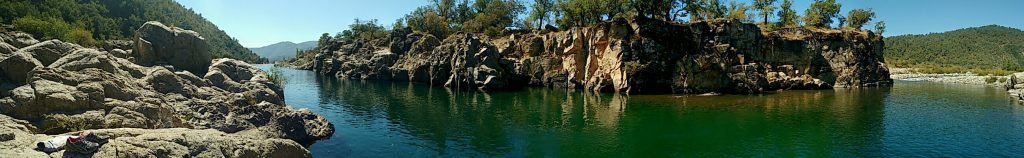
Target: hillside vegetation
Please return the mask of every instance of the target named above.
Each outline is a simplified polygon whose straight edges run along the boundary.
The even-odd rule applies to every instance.
[[[15,29],[27,32],[41,39],[58,39],[88,46],[97,46],[105,40],[121,40],[130,39],[136,29],[147,21],[159,21],[166,24],[198,32],[207,40],[214,58],[232,58],[254,63],[261,63],[266,61],[239,44],[237,40],[229,36],[215,25],[195,12],[171,0],[17,0],[0,0],[0,23],[10,24],[14,25]]]
[[[281,42],[261,47],[253,48],[248,48],[258,55],[271,61],[278,61],[293,58],[300,52],[306,50],[311,50],[317,46],[317,41],[309,41],[300,43],[286,42]]]
[[[1024,36],[1024,32],[1018,29],[995,25],[969,28],[940,33],[933,33],[921,35],[905,35],[889,37],[885,39],[886,44],[885,48],[886,58],[891,65],[898,67],[918,68],[926,73],[944,73],[973,72],[981,74],[994,74],[999,75],[1004,74],[1008,71],[1024,71]]]

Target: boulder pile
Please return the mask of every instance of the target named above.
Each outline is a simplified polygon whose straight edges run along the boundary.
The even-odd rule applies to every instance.
[[[99,149],[93,156],[128,157],[151,155],[177,157],[213,156],[244,157],[309,157],[308,151],[300,145],[327,138],[333,134],[333,125],[324,118],[307,110],[295,110],[286,106],[281,87],[268,80],[268,74],[247,63],[231,59],[211,59],[202,37],[195,32],[165,26],[157,22],[148,22],[137,31],[134,42],[118,42],[132,44],[135,50],[122,50],[123,46],[112,46],[102,51],[56,40],[38,41],[24,33],[5,31],[0,34],[0,122],[0,155],[48,155],[31,149],[47,134],[58,134],[94,129],[96,134],[111,137],[111,141]],[[63,152],[48,154],[58,158]]]

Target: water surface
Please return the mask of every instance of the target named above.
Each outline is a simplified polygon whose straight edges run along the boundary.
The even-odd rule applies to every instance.
[[[336,127],[334,138],[313,144],[309,150],[317,157],[651,157],[765,156],[772,157],[970,157],[1024,157],[1024,115],[1024,107],[1013,102],[1002,89],[988,87],[917,82],[898,82],[890,88],[790,91],[761,95],[733,95],[708,97],[665,95],[621,95],[554,88],[530,88],[514,91],[484,93],[475,91],[455,90],[421,84],[372,81],[342,80],[317,75],[309,71],[282,69],[289,79],[285,87],[286,101],[291,106],[310,109],[328,118]]]

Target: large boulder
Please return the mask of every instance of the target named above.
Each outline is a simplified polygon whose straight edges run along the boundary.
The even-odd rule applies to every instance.
[[[0,77],[0,79],[8,81],[13,84],[20,85],[26,83],[30,71],[37,67],[43,67],[42,63],[34,58],[28,53],[21,52],[5,57],[0,55],[0,74],[4,75]]]
[[[212,57],[209,51],[209,47],[202,37],[196,32],[175,27],[169,27],[158,22],[152,21],[146,23],[136,31],[134,39],[134,48],[131,55],[136,63],[143,66],[166,65],[172,66],[176,69],[185,70],[197,74],[205,74],[209,65],[211,64]]]
[[[7,32],[3,34],[0,34],[4,43],[7,43],[19,48],[26,47],[38,43],[39,41],[32,37],[30,34],[22,32]]]
[[[40,61],[44,66],[49,65],[59,59],[75,50],[83,48],[80,46],[75,44],[63,42],[59,40],[47,40],[49,41],[40,42],[30,46],[18,50],[18,52],[23,52],[29,54],[34,58]]]

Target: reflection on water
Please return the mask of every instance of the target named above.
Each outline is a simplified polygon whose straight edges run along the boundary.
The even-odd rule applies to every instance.
[[[1024,156],[1016,150],[1024,148],[1024,114],[1020,105],[1014,105],[1000,89],[915,82],[902,82],[891,88],[844,89],[809,91],[790,91],[763,95],[691,96],[651,95],[629,96],[547,88],[528,88],[520,91],[488,93],[432,87],[420,84],[343,80],[317,76],[309,71],[285,70],[290,80],[286,88],[286,101],[293,106],[310,109],[324,115],[335,124],[337,131],[332,139],[318,142],[310,148],[314,156],[325,157],[349,156],[354,157],[628,157],[646,156],[667,157],[719,156],[824,157],[935,156]]]

